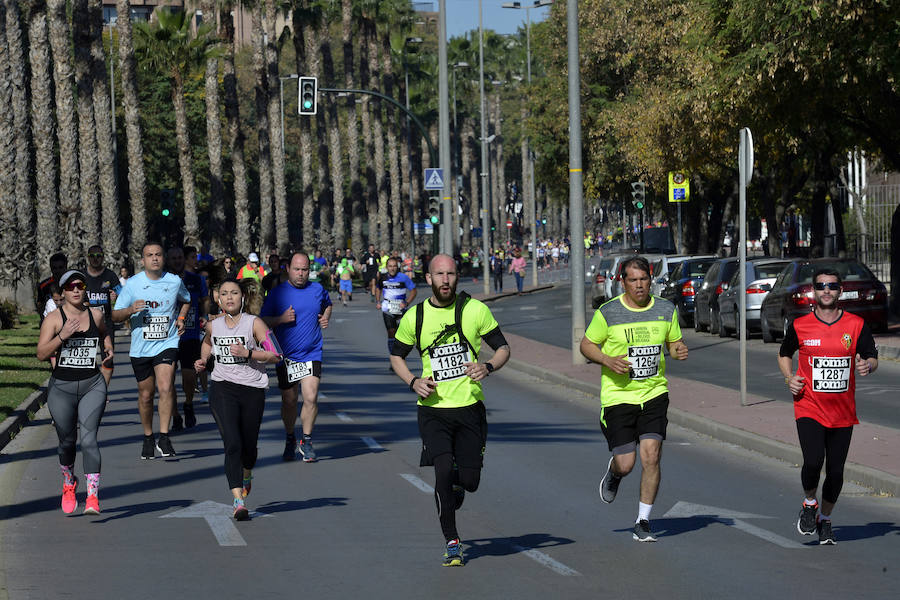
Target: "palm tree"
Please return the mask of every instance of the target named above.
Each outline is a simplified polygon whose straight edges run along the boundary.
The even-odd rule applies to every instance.
[[[223,170],[222,161],[222,135],[219,111],[218,56],[211,56],[207,59],[205,73],[205,91],[207,150],[209,161],[209,181],[210,187],[209,210],[209,222],[210,250],[213,256],[222,256],[224,250],[225,220]],[[208,20],[212,28],[216,26],[219,9],[214,0],[203,0],[200,4],[204,20]],[[226,20],[231,21],[230,15],[226,14]]]
[[[394,249],[399,245],[403,228],[401,189],[401,181],[398,151],[398,125],[402,121],[392,107],[385,115],[388,120],[387,133],[390,194],[390,206],[391,224],[387,228],[389,243],[389,248]],[[391,37],[387,30],[382,37],[382,72],[384,84],[384,93],[389,97],[393,97],[394,91],[394,82]],[[401,43],[405,42],[405,34],[401,33],[402,39]],[[387,117],[394,114],[394,118]]]
[[[130,261],[135,262],[139,259],[147,229],[146,208],[146,183],[143,154],[142,133],[140,120],[135,57],[130,14],[130,0],[117,0],[117,29],[119,41],[119,69],[127,146],[129,203],[131,218],[131,232],[129,248]],[[63,4],[65,0],[52,0]]]
[[[264,27],[262,2],[258,0],[254,4],[252,10],[251,43],[253,51],[253,67],[256,79],[255,88],[255,106],[257,121],[257,132],[259,156],[259,196],[260,200],[259,217],[259,238],[258,243],[261,249],[269,250],[274,240],[274,231],[272,195],[273,188],[271,154],[271,145],[269,132],[267,71],[264,49]]]
[[[387,229],[388,215],[388,196],[385,165],[384,138],[382,119],[381,102],[373,98],[370,102],[372,117],[372,137],[374,149],[374,170],[376,181],[377,202],[375,206],[377,213],[377,230],[372,230],[372,216],[370,213],[370,240],[376,238],[378,246],[383,251],[389,250],[390,240]],[[366,21],[366,41],[368,49],[369,72],[374,75],[379,72],[379,48],[377,32],[377,2],[374,7],[370,7],[369,15]],[[382,87],[373,76],[370,89],[381,91]]]
[[[302,202],[302,238],[305,245],[311,248],[315,242],[314,214],[315,204],[315,198],[312,174],[312,123],[310,118],[300,119],[300,151]],[[299,6],[295,6],[292,15],[293,44],[295,49],[297,72],[309,75],[315,74],[311,69],[307,57],[308,35],[306,22],[309,18],[305,0],[301,0]]]
[[[101,0],[90,0],[89,10],[92,39],[91,43],[92,71],[94,80],[93,91],[93,104],[97,139],[100,192],[101,196],[102,244],[106,257],[115,264],[122,264],[122,231],[118,204],[117,181],[117,164],[114,150],[115,144],[115,132],[111,124],[112,119],[109,87],[107,83],[106,56],[102,42],[103,12]],[[109,46],[112,48],[112,38]]]
[[[347,114],[347,134],[348,162],[350,182],[350,208],[351,238],[353,247],[358,249],[364,247],[364,243],[362,235],[362,184],[360,180],[359,128],[356,104],[356,98],[352,94],[347,96],[346,106]],[[352,32],[353,4],[352,0],[341,0],[343,60],[344,64],[345,88],[354,89],[354,50],[351,38]]]
[[[344,208],[345,204],[343,180],[343,164],[341,151],[340,126],[337,101],[334,96],[328,95],[324,99],[325,114],[328,133],[329,167],[331,198],[330,204],[333,208],[333,221],[332,236],[337,247],[346,247],[347,234]],[[319,50],[322,60],[324,80],[328,82],[336,81],[336,77],[329,35],[326,28],[320,38]]]
[[[227,47],[223,62],[223,81],[225,112],[228,127],[229,143],[234,180],[235,236],[234,242],[238,251],[245,256],[251,251],[249,208],[249,200],[247,188],[247,171],[244,152],[245,148],[245,138],[241,125],[237,87],[237,79],[235,67],[235,57],[238,41],[235,37],[233,18],[224,18],[222,22],[224,31],[224,37]],[[234,5],[230,0],[225,5],[223,13],[229,16]]]
[[[175,113],[177,142],[180,172],[183,193],[185,222],[184,241],[186,245],[200,246],[200,229],[193,177],[193,166],[184,93],[185,78],[205,65],[214,41],[208,35],[209,28],[206,24],[200,27],[196,36],[191,35],[191,23],[193,16],[181,11],[171,11],[164,9],[155,11],[157,23],[152,26],[146,23],[136,23],[137,41],[137,51],[142,67],[167,74],[170,78],[172,100]]]
[[[78,135],[74,98],[74,69],[72,55],[71,31],[68,22],[66,0],[48,0],[49,32],[53,59],[54,85],[58,130],[60,171],[59,176],[59,232],[62,251],[69,256],[75,256],[81,251],[78,231],[78,221],[80,209],[79,196]]]
[[[28,108],[25,49],[22,31],[22,19],[19,4],[16,0],[4,0],[6,11],[6,33],[8,50],[9,82],[12,88],[11,99],[15,137],[15,174],[16,224],[17,244],[11,247],[18,250],[14,258],[19,271],[17,281],[29,288],[36,276],[34,254],[35,212],[33,190],[31,183],[31,176],[33,168],[31,148],[31,127]],[[46,270],[46,264],[39,267]]]
[[[54,111],[52,105],[52,84],[50,50],[45,0],[32,0],[29,12],[29,41],[31,76],[31,108],[35,147],[37,223],[37,265],[47,265],[49,257],[58,247],[58,230],[56,180],[57,175],[55,149],[56,137]]]
[[[275,221],[274,219],[275,243],[280,252],[286,253],[290,244],[287,208],[287,194],[285,180],[285,152],[282,142],[283,138],[281,134],[282,117],[280,99],[280,78],[279,69],[280,41],[276,34],[276,23],[277,13],[275,0],[265,0],[263,18],[264,29],[267,40],[265,46],[265,65],[267,77],[267,109],[271,155],[272,180],[274,196]]]
[[[93,75],[91,71],[91,27],[87,0],[73,0],[73,28],[79,143],[79,183],[81,207],[80,222],[81,256],[86,256],[88,247],[100,240],[99,225],[98,154],[94,112],[93,107]]]
[[[16,138],[12,113],[8,110],[0,111],[0,243],[5,250],[3,260],[0,260],[0,285],[11,287],[16,286],[16,278],[19,265],[16,250],[19,243],[16,219],[15,170],[16,153],[15,148]],[[5,4],[0,3],[0,51],[0,79],[0,106],[12,106],[12,87],[10,83],[9,56],[7,50],[7,12]]]

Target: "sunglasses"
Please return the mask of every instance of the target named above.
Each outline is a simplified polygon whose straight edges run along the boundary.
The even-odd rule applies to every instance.
[[[77,289],[83,291],[86,289],[86,284],[81,281],[75,281],[66,284],[63,289],[67,291],[73,291]]]
[[[104,254],[102,253],[90,253],[87,255],[91,258],[103,258]]]
[[[840,282],[829,282],[825,283],[821,282],[815,282],[814,285],[814,289],[818,291],[822,291],[826,289],[836,291],[840,290],[841,286]]]

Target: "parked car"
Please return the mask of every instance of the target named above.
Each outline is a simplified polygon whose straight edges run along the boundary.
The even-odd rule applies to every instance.
[[[694,319],[694,301],[696,293],[699,289],[705,275],[711,265],[718,259],[710,257],[692,257],[684,260],[676,267],[662,291],[661,296],[675,304],[678,314],[680,327],[688,327],[693,325]]]
[[[812,276],[816,270],[826,267],[834,268],[841,276],[843,289],[840,298],[840,304],[842,308],[863,318],[873,331],[887,331],[888,297],[886,288],[865,265],[854,259],[825,258],[821,259],[795,259],[789,262],[780,273],[761,307],[760,325],[764,342],[774,342],[777,337],[783,337],[789,325],[796,317],[809,313],[815,304],[812,282]]]
[[[690,257],[687,255],[662,255],[651,263],[652,278],[651,285],[651,293],[657,296],[661,296],[663,288],[667,282],[674,268],[681,262]]]
[[[600,263],[594,273],[594,280],[591,287],[591,304],[594,309],[598,308],[602,303],[607,301],[615,296],[613,292],[613,279],[620,263],[626,259],[636,256],[635,252],[627,251],[608,255],[602,258]]]
[[[696,331],[708,331],[712,334],[717,334],[719,330],[719,305],[718,298],[728,288],[730,279],[734,273],[738,271],[739,259],[735,257],[718,259],[714,261],[705,275],[701,286],[695,296],[695,311],[694,326]]]
[[[746,320],[747,331],[758,331],[760,327],[760,308],[764,299],[772,288],[777,277],[789,261],[781,259],[760,259],[746,262],[745,268]],[[734,273],[725,291],[718,297],[719,313],[719,337],[726,337],[732,334],[739,335],[740,319],[740,272],[738,268]]]

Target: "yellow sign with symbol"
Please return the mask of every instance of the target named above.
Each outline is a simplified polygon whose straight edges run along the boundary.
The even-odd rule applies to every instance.
[[[689,180],[687,174],[683,172],[672,171],[668,173],[668,198],[669,202],[688,202],[690,199],[690,189]]]

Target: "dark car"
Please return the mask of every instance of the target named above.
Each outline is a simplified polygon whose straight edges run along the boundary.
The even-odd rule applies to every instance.
[[[842,281],[841,308],[862,317],[873,331],[886,331],[888,314],[888,296],[886,288],[865,265],[853,259],[824,258],[820,259],[795,259],[789,262],[776,278],[774,286],[763,302],[761,309],[760,324],[764,342],[773,342],[778,337],[782,337],[794,319],[810,312],[815,304],[812,280],[814,272],[822,268],[832,268],[840,274]]]
[[[713,257],[692,257],[683,261],[674,269],[662,291],[662,297],[672,302],[677,308],[680,327],[688,327],[692,325],[694,320],[694,302],[696,293],[699,289],[705,275],[709,268],[717,259]]]
[[[718,297],[727,289],[732,275],[738,270],[739,262],[737,257],[718,259],[714,261],[705,275],[701,286],[695,296],[695,309],[694,324],[696,331],[708,331],[713,334],[718,334],[720,327]]]

